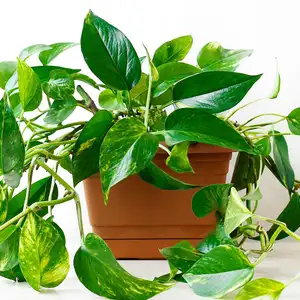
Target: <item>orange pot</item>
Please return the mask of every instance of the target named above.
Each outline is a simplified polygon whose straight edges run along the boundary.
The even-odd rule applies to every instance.
[[[173,245],[182,240],[188,240],[195,245],[210,231],[215,227],[216,222],[214,214],[199,220],[193,213],[191,207],[191,199],[197,189],[178,191],[161,190],[145,182],[137,175],[132,176],[113,187],[110,193],[108,206],[104,205],[99,174],[95,174],[84,181],[84,186],[90,221],[94,232],[103,237],[118,259],[162,259],[159,249]],[[171,175],[182,181],[203,186],[216,183],[225,183],[232,152],[231,150],[204,144],[196,144],[189,147],[189,158],[195,173],[176,173],[170,170],[165,164],[167,156],[165,152],[159,150],[154,160],[158,166]]]

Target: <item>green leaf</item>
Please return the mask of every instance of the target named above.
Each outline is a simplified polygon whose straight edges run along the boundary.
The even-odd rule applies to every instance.
[[[80,182],[85,179],[99,171],[99,161],[100,147],[104,137],[111,126],[113,122],[113,117],[111,113],[105,110],[99,110],[93,117],[85,126],[81,132],[77,140],[74,148],[74,152],[72,160],[72,166],[73,181],[75,186]]]
[[[290,194],[292,192],[294,185],[295,176],[294,171],[290,163],[289,156],[288,146],[284,137],[285,136],[274,136],[272,137],[273,141],[273,150],[274,160],[280,177],[284,183]],[[273,133],[280,133],[277,131],[273,131]]]
[[[69,74],[75,74],[81,71],[80,69],[71,69],[55,66],[36,66],[32,67],[33,71],[37,74],[39,78],[41,83],[43,83],[49,81],[51,72],[53,71],[60,70],[67,72]]]
[[[4,181],[10,186],[14,188],[18,187],[20,180],[22,176],[24,161],[25,153],[25,149],[22,136],[18,125],[13,112],[3,99],[0,103],[0,168],[1,172],[4,176]]]
[[[150,72],[149,71],[150,75],[151,73],[152,81],[158,81],[159,77],[158,71],[154,64],[153,63],[152,59],[151,58],[148,50],[144,44],[145,51],[146,51]]]
[[[43,85],[43,89],[47,96],[56,100],[65,100],[69,98],[74,94],[75,90],[75,84],[73,79],[72,76],[65,71],[63,70],[53,70],[55,71],[51,71],[49,81],[44,83]]]
[[[12,269],[7,271],[1,272],[0,271],[0,276],[10,280],[12,280],[16,282],[24,282],[26,281],[23,275],[19,265],[17,265]]]
[[[182,36],[167,42],[163,44],[156,50],[153,58],[153,62],[156,67],[160,66],[160,65],[175,61],[180,61],[184,59],[191,48],[192,46],[193,41],[192,36],[188,35],[186,36]]]
[[[182,172],[191,172],[195,173],[189,161],[188,156],[188,151],[190,143],[188,142],[183,142],[175,145],[173,147],[171,151],[171,155],[167,158],[166,162],[167,166],[171,168],[173,171],[181,173]]]
[[[0,224],[3,224],[5,221],[7,216],[8,208],[8,200],[4,191],[1,185],[0,187]]]
[[[233,184],[213,184],[202,188],[202,189],[195,193],[192,199],[192,209],[195,215],[200,218],[204,217],[214,211],[219,211],[224,216],[227,207],[229,194]]]
[[[29,213],[21,232],[19,251],[19,264],[26,280],[35,290],[39,291],[41,287],[52,288],[58,286],[66,277],[69,271],[70,266],[69,261],[69,256],[65,246],[64,242],[56,228],[50,223],[33,213]]]
[[[7,94],[10,105],[13,110],[14,114],[16,118],[20,117],[20,116],[22,113],[22,106],[20,101],[20,97],[18,89],[12,92]]]
[[[293,110],[287,117],[288,126],[291,132],[296,135],[300,135],[300,108],[297,108]]]
[[[255,143],[255,147],[258,153],[263,156],[266,156],[270,155],[271,151],[271,144],[270,139],[268,136],[267,138],[263,138],[259,140],[259,141]]]
[[[203,297],[219,298],[232,291],[242,286],[253,278],[254,271],[254,267],[243,252],[238,248],[228,245],[223,245],[215,248],[200,258],[183,276],[183,277],[196,294]]]
[[[17,62],[13,61],[3,61],[5,62],[0,62],[0,88],[5,89],[5,87],[8,81],[13,75],[16,72],[17,68]]]
[[[74,97],[71,96],[63,101],[55,100],[52,104],[43,121],[47,124],[59,124],[63,122],[65,120],[72,114],[75,109],[77,105],[77,102]]]
[[[110,89],[106,89],[99,94],[99,98],[98,100],[101,107],[108,110],[121,111],[126,111],[126,108],[123,102],[122,97],[120,97],[119,92],[115,93],[111,90]]]
[[[230,245],[234,246],[235,244],[234,242],[226,232],[223,224],[219,223],[214,231],[210,232],[196,247],[201,253],[205,253],[204,254],[209,252],[215,248],[221,245]]]
[[[171,247],[165,248],[161,250],[160,251],[163,256],[169,261],[169,263],[179,270],[183,272],[185,272],[189,270],[201,257],[201,255],[198,250],[193,247],[188,241],[181,241],[181,242]]]
[[[274,84],[273,89],[270,94],[268,98],[273,99],[277,98],[280,91],[281,85],[281,78],[279,72],[278,66],[278,62],[276,58],[276,71]]]
[[[108,195],[111,187],[129,176],[140,172],[150,163],[158,148],[158,138],[155,136],[148,133],[146,128],[142,122],[135,118],[127,118],[119,120],[115,125],[113,125],[105,137],[100,149],[100,169],[102,188],[104,195],[105,203],[108,203]]]
[[[137,85],[130,90],[130,94],[133,101],[133,106],[141,106],[145,106],[146,104],[147,95],[148,89],[148,75],[142,72],[141,77]],[[134,102],[137,102],[137,104],[135,105]]]
[[[42,100],[42,92],[41,83],[38,77],[31,67],[30,67],[24,62],[18,59],[18,82],[20,98],[21,103],[24,111],[32,111],[36,109],[40,104]]]
[[[41,62],[43,65],[47,65],[55,59],[58,55],[67,50],[73,47],[78,45],[78,43],[71,43],[65,42],[67,43],[59,43],[51,44],[49,48],[44,51],[40,52],[39,58]]]
[[[145,181],[161,189],[168,190],[185,190],[199,187],[200,186],[196,185],[185,183],[171,176],[165,172],[157,166],[152,162],[150,164],[139,173],[140,177]]]
[[[71,159],[70,156],[65,156],[65,157],[59,160],[59,162],[60,166],[71,174],[73,174],[73,164]]]
[[[240,49],[236,50],[223,48],[218,42],[210,42],[203,47],[200,51],[198,55],[197,60],[199,67],[204,71],[235,71],[239,64],[241,60],[249,56],[253,53],[253,50],[246,50]]]
[[[174,279],[174,278],[177,274],[178,273],[178,269],[169,262],[167,263],[169,263],[170,273],[154,278],[154,281],[161,283],[168,283],[172,280]]]
[[[160,133],[164,134],[167,144],[171,146],[184,141],[201,142],[232,149],[252,153],[255,151],[240,134],[232,127],[228,123],[209,113],[195,108],[184,108],[173,111],[168,117],[165,124],[165,130]]]
[[[96,294],[110,299],[123,300],[144,300],[149,299],[156,295],[169,289],[172,286],[163,285],[154,281],[154,282],[134,277],[121,267],[104,241],[99,236],[90,233],[85,238],[84,243],[77,252],[74,259],[74,265],[77,276],[81,282],[87,289]]]
[[[250,217],[252,216],[252,212],[248,210],[242,201],[236,189],[235,188],[231,188],[228,205],[226,210],[224,226],[225,226],[225,233],[230,234],[246,220]]]
[[[261,299],[267,297],[267,299],[272,300],[278,300],[282,292],[285,288],[285,285],[281,282],[274,280],[266,278],[260,278],[252,281],[246,284],[241,290],[236,297],[236,300],[242,300]]]
[[[32,184],[30,191],[30,197],[28,203],[29,206],[36,202],[47,201],[49,195],[51,183],[51,177],[46,177]],[[10,200],[8,204],[8,209],[7,220],[9,220],[21,212],[22,212],[26,195],[26,189],[24,189]],[[53,193],[53,199],[58,199],[58,189],[56,184]],[[43,216],[47,214],[48,210],[49,209],[45,208],[39,211],[39,215]]]
[[[89,85],[99,90],[99,86],[98,85],[95,81],[96,80],[94,80],[88,76],[80,73],[75,73],[71,75],[74,80],[80,81]]]
[[[18,226],[12,225],[5,229],[0,232],[0,272],[3,272],[8,271],[12,269],[16,266],[18,265],[18,254],[19,244],[20,230]]]
[[[257,80],[260,79],[261,75],[250,75],[232,72],[215,71],[213,72],[206,72],[194,75],[182,80],[175,85],[173,92],[174,102],[179,101],[184,104],[193,107],[200,108],[211,113],[219,113],[232,108],[238,104],[244,97]]]
[[[141,75],[141,64],[136,52],[131,43],[122,32],[99,17],[95,15],[90,11],[85,19],[84,25],[81,38],[81,48],[85,61],[93,73],[106,85],[114,89],[121,90],[130,90],[139,82]]]
[[[23,61],[25,61],[31,56],[39,53],[43,51],[51,49],[51,47],[47,45],[41,44],[37,44],[28,47],[22,50],[20,54],[19,53],[19,58]]]

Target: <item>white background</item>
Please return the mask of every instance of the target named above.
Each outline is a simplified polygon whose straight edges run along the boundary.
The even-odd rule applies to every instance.
[[[248,99],[255,99],[267,96],[271,88],[275,67],[275,57],[278,58],[282,82],[281,92],[278,99],[270,100],[251,106],[238,115],[238,120],[244,120],[254,114],[265,112],[278,112],[282,114],[287,114],[295,107],[299,106],[300,93],[299,89],[300,77],[299,47],[300,43],[299,30],[300,26],[299,9],[299,1],[263,1],[221,0],[217,1],[187,0],[183,1],[169,0],[136,1],[132,0],[81,0],[53,0],[49,1],[33,0],[13,0],[7,1],[1,0],[0,9],[0,23],[1,37],[0,60],[13,60],[25,46],[40,43],[50,44],[56,42],[79,42],[84,18],[89,9],[122,30],[132,42],[139,54],[144,55],[142,43],[146,45],[152,54],[161,43],[182,35],[191,34],[194,39],[194,45],[186,61],[195,64],[197,52],[206,43],[210,41],[219,41],[225,48],[253,48],[256,54],[242,64],[240,71],[255,74],[262,72],[267,74],[260,85],[259,83],[248,96]],[[266,173],[262,182],[262,191],[264,195],[261,212],[274,217],[288,201],[286,193],[271,175]],[[74,204],[66,204],[56,208],[56,220],[63,228],[67,235],[69,244],[79,243]],[[67,52],[57,59],[54,63],[73,68],[82,68],[83,72],[88,72],[78,47]],[[299,150],[299,143],[296,136],[289,138],[291,160],[295,168],[296,172],[300,173]],[[84,221],[88,232],[89,226],[85,205],[82,185],[78,188],[84,208]],[[72,119],[83,120],[87,115],[79,108]],[[64,177],[69,178],[65,172]]]

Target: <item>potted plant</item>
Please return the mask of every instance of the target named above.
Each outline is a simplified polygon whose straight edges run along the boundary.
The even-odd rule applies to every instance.
[[[77,69],[71,69],[50,64],[61,52],[77,45],[73,43],[30,46],[21,52],[16,62],[0,62],[0,86],[5,92],[0,102],[1,116],[0,152],[1,156],[0,223],[0,275],[11,280],[26,281],[37,291],[58,286],[67,276],[70,266],[64,233],[54,219],[56,205],[75,200],[81,244],[74,258],[75,272],[85,287],[95,294],[111,299],[148,299],[171,288],[177,281],[187,283],[198,296],[218,298],[240,289],[235,299],[250,299],[267,296],[277,300],[287,285],[272,279],[261,278],[251,281],[256,267],[272,249],[276,240],[289,236],[300,239],[295,232],[300,226],[298,215],[299,208],[298,181],[289,162],[288,149],[284,136],[289,134],[300,135],[300,109],[296,108],[287,116],[270,113],[274,120],[258,122],[263,115],[257,115],[240,124],[233,120],[234,114],[257,100],[239,105],[244,96],[261,75],[252,76],[234,72],[241,59],[250,55],[252,51],[223,49],[218,43],[209,43],[199,52],[197,68],[181,62],[191,47],[191,36],[181,37],[163,44],[151,58],[146,48],[149,74],[142,73],[141,64],[144,59],[138,57],[131,43],[122,32],[89,11],[85,20],[81,40],[81,49],[88,66],[102,82],[98,83]],[[161,252],[170,264],[170,273],[149,281],[132,276],[119,265],[110,249],[102,238],[92,233],[85,235],[82,221],[80,200],[73,186],[84,180],[87,192],[102,197],[89,184],[100,181],[97,175],[99,164],[103,199],[106,204],[116,185],[126,184],[126,178],[132,178],[130,195],[135,195],[140,187],[146,189],[152,185],[142,185],[143,180],[161,189],[176,190],[173,194],[192,204],[191,218],[199,219],[210,216],[206,229],[189,237],[193,243],[182,241],[173,246],[168,244]],[[259,189],[261,177],[266,166],[287,190],[288,205],[276,220],[257,215],[256,210],[262,196]],[[206,166],[200,161],[203,156],[222,165],[220,176],[206,181],[196,174],[219,169],[208,162]],[[78,106],[91,112],[92,116],[88,121],[64,122]],[[231,184],[224,183],[232,150],[239,152]],[[100,110],[79,81],[101,90],[99,98]],[[44,169],[50,176],[33,183],[33,174],[36,168]],[[73,185],[67,183],[59,174],[58,168],[64,168],[73,175]],[[28,66],[27,58],[38,53],[42,66]],[[246,249],[245,243],[246,239],[259,239],[259,249]],[[282,121],[288,121],[289,131],[281,133],[272,127]],[[27,179],[27,188],[19,193],[14,192],[24,175]],[[280,78],[278,73],[275,89],[269,98],[277,98],[280,86]],[[165,172],[164,160],[168,167],[179,174],[179,180]],[[209,229],[213,229],[197,246],[194,241]],[[163,212],[166,219],[173,213],[172,207],[166,207]],[[258,221],[267,221],[273,226],[267,231]],[[192,172],[195,164],[197,168],[192,176],[184,177],[183,172]],[[192,200],[185,200],[188,194],[179,191],[191,191]],[[90,207],[94,210],[94,199],[88,199]],[[158,245],[151,234],[149,244]],[[167,114],[166,109],[173,105],[175,109]],[[59,191],[58,186],[64,187],[64,194]],[[48,162],[56,162],[52,168]],[[133,218],[139,218],[135,210]],[[180,238],[177,234],[173,242]],[[187,225],[196,225],[193,221]]]

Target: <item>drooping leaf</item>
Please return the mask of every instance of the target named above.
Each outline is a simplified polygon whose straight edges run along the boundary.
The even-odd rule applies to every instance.
[[[278,168],[277,167],[274,161],[271,156],[268,156],[264,157],[264,165],[268,168],[281,184],[285,187],[285,184],[279,174]]]
[[[280,296],[282,292],[285,288],[285,285],[281,282],[274,280],[266,278],[260,278],[252,281],[246,284],[240,291],[236,297],[236,300],[241,300],[262,299],[275,300],[279,299]]]
[[[43,65],[47,65],[53,61],[58,55],[67,50],[78,45],[78,43],[74,43],[67,42],[63,43],[59,43],[51,44],[48,49],[45,50],[40,52],[39,58],[41,62]]]
[[[184,59],[191,48],[193,41],[192,36],[188,35],[186,36],[182,36],[174,39],[163,44],[156,50],[154,55],[153,58],[153,62],[156,67],[157,67],[163,64],[170,63],[168,62],[180,61]]]
[[[19,265],[18,265],[11,269],[7,271],[1,272],[0,271],[0,276],[10,280],[12,280],[16,282],[24,282],[26,281],[23,275]]]
[[[31,67],[30,67],[24,62],[18,59],[18,82],[20,98],[21,103],[24,111],[32,111],[36,109],[40,105],[42,98],[42,92],[41,83],[38,77]]]
[[[80,182],[85,179],[99,171],[99,161],[100,147],[104,137],[111,126],[113,122],[113,117],[111,113],[105,110],[99,110],[91,119],[85,126],[81,132],[77,140],[74,148],[74,152],[72,160],[72,167],[73,181],[75,186]]]
[[[43,83],[49,81],[51,72],[57,70],[59,70],[67,72],[69,74],[75,74],[81,71],[80,69],[70,69],[57,66],[36,66],[32,67],[33,71],[37,74],[39,78],[41,83]]]
[[[96,89],[99,89],[99,87],[95,80],[84,74],[79,73],[75,73],[71,75],[74,80],[80,81],[89,85]]]
[[[104,195],[105,203],[108,203],[108,195],[111,187],[129,176],[140,172],[150,163],[158,148],[158,138],[155,136],[147,132],[147,129],[141,121],[135,118],[126,118],[120,120],[114,125],[110,129],[105,137],[101,146],[100,157],[100,169],[102,188]]]
[[[230,234],[231,233],[246,220],[250,217],[252,216],[252,212],[247,209],[247,208],[242,201],[236,189],[235,188],[231,188],[228,205],[226,210],[224,226],[226,234]]]
[[[99,94],[99,105],[103,108],[108,110],[121,111],[125,111],[126,109],[125,105],[122,100],[122,98],[117,91],[115,94],[112,90],[108,89],[106,89]]]
[[[219,298],[232,291],[242,286],[253,278],[254,271],[254,267],[243,252],[238,248],[228,245],[223,245],[215,248],[200,258],[183,276],[183,277],[196,294],[203,297]]]
[[[287,117],[288,126],[291,132],[296,135],[300,135],[300,108],[297,108],[293,110]]]
[[[1,185],[0,188],[0,224],[3,224],[5,221],[7,216],[8,208],[8,198],[7,200],[6,194],[3,189]]]
[[[182,80],[175,85],[173,92],[174,102],[179,101],[184,104],[193,107],[200,108],[211,113],[219,113],[225,111],[234,107],[242,100],[253,85],[262,75],[250,75],[232,72],[215,71],[213,72],[206,72],[194,75]]]
[[[136,52],[131,43],[121,31],[94,14],[91,10],[85,18],[81,39],[81,48],[85,61],[93,73],[106,85],[114,89],[121,90],[130,90],[139,82],[141,75],[141,64]]]
[[[8,81],[13,75],[16,72],[17,68],[17,62],[13,61],[3,61],[5,62],[0,62],[0,88],[5,89],[5,87]]]
[[[50,223],[58,232],[60,236],[64,242],[65,245],[66,243],[66,238],[64,232],[60,226],[56,223],[54,221],[54,216],[50,216],[46,221]]]
[[[201,49],[198,55],[197,60],[199,67],[204,71],[235,71],[239,64],[241,60],[249,56],[253,53],[253,50],[246,50],[240,49],[236,50],[223,48],[218,42],[209,42]]]
[[[228,201],[229,194],[233,184],[213,184],[208,186],[202,188],[202,189],[195,193],[192,200],[192,209],[195,215],[200,218],[204,217],[214,211],[219,211],[224,217]]]
[[[74,265],[77,276],[81,282],[87,289],[96,294],[109,299],[122,300],[144,300],[149,299],[156,295],[169,289],[171,286],[161,284],[157,282],[140,279],[133,276],[126,271],[121,266],[116,260],[111,251],[103,240],[99,236],[90,233],[86,237],[84,243],[77,252],[74,259]]]
[[[48,222],[32,212],[28,214],[28,215],[21,232],[19,251],[19,264],[26,280],[35,290],[39,291],[41,287],[52,288],[58,286],[66,277],[69,271],[70,266],[69,261],[69,256],[65,246],[64,242],[56,228]]]
[[[186,241],[182,241],[174,246],[166,248],[160,250],[161,253],[169,262],[171,264],[180,271],[185,272],[189,270],[201,257],[201,256],[200,252],[191,245],[190,242]]]
[[[185,183],[171,176],[165,172],[157,166],[152,162],[150,164],[139,173],[140,177],[145,181],[161,189],[170,190],[185,190],[194,188],[198,188],[199,186],[191,184]]]
[[[64,101],[55,100],[52,104],[44,119],[44,122],[48,124],[59,124],[61,123],[69,117],[74,111],[77,105],[77,102],[74,97],[71,96],[71,97],[64,99]]]
[[[51,49],[51,47],[47,45],[41,44],[37,44],[28,47],[22,50],[20,54],[19,53],[19,58],[24,61],[25,61],[31,56],[39,53],[43,51]]]
[[[166,120],[165,127],[165,131],[161,132],[165,137],[167,144],[171,146],[184,141],[201,142],[241,151],[252,153],[255,151],[240,134],[226,122],[207,112],[194,108],[184,108],[176,110],[170,114]]]

